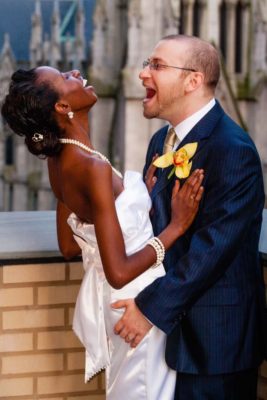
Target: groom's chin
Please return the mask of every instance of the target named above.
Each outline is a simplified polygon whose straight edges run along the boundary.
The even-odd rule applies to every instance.
[[[144,108],[143,113],[143,114],[146,119],[150,119],[157,118],[158,116],[158,114],[151,112],[150,112]]]

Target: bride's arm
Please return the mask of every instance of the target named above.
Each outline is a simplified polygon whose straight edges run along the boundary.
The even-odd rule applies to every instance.
[[[126,255],[125,247],[123,238],[116,212],[113,193],[111,169],[108,165],[102,164],[90,169],[89,175],[91,174],[90,185],[86,185],[84,195],[88,200],[91,210],[93,210],[93,219],[98,245],[103,266],[106,277],[111,286],[118,289],[131,281],[153,265],[156,261],[156,254],[154,249],[150,246],[145,244],[143,249],[129,256]],[[172,218],[170,223],[158,237],[162,242],[166,250],[182,235],[191,224],[198,210],[198,206],[204,188],[200,186],[203,178],[203,171],[193,172],[180,191],[177,182],[174,189],[172,201]],[[193,194],[195,201],[190,200]],[[88,218],[84,216],[85,221]]]

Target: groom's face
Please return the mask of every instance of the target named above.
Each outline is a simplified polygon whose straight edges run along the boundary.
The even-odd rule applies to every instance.
[[[162,40],[157,45],[147,61],[147,62],[142,71],[140,72],[139,77],[142,81],[142,83],[146,90],[146,95],[143,101],[144,115],[147,118],[160,118],[171,122],[177,112],[177,107],[181,107],[183,103],[183,99],[185,95],[185,83],[187,76],[190,72],[175,68],[167,67],[168,66],[174,66],[182,68],[186,67],[186,63],[185,59],[186,55],[186,44],[175,40]]]

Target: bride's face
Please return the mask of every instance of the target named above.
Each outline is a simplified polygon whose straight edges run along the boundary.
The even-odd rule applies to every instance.
[[[62,73],[56,69],[46,66],[42,67],[38,67],[36,70],[38,78],[37,77],[37,82],[42,83],[46,82],[54,88],[59,95],[61,100],[68,102],[70,106],[72,111],[79,111],[85,109],[90,109],[94,105],[97,100],[97,97],[93,87],[86,85],[85,81],[78,70],[74,70],[67,72]]]

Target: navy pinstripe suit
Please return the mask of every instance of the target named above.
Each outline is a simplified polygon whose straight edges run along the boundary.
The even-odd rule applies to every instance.
[[[225,114],[217,101],[215,106],[196,125],[181,143],[180,147],[187,143],[198,142],[198,149],[194,156],[192,169],[203,168],[205,173],[204,184],[205,190],[196,219],[184,236],[179,239],[167,253],[164,264],[167,272],[166,276],[158,279],[140,293],[136,299],[136,303],[144,315],[167,334],[166,361],[170,367],[182,373],[207,375],[231,373],[258,367],[263,358],[263,330],[264,286],[261,267],[259,263],[258,246],[264,200],[264,196],[261,165],[255,146],[247,134]],[[174,182],[174,178],[167,180],[171,167],[157,170],[158,180],[151,194],[154,211],[152,222],[155,235],[159,234],[170,220],[171,195]],[[149,146],[144,173],[150,164],[154,153],[162,154],[163,143],[167,132],[166,126],[154,135]]]

